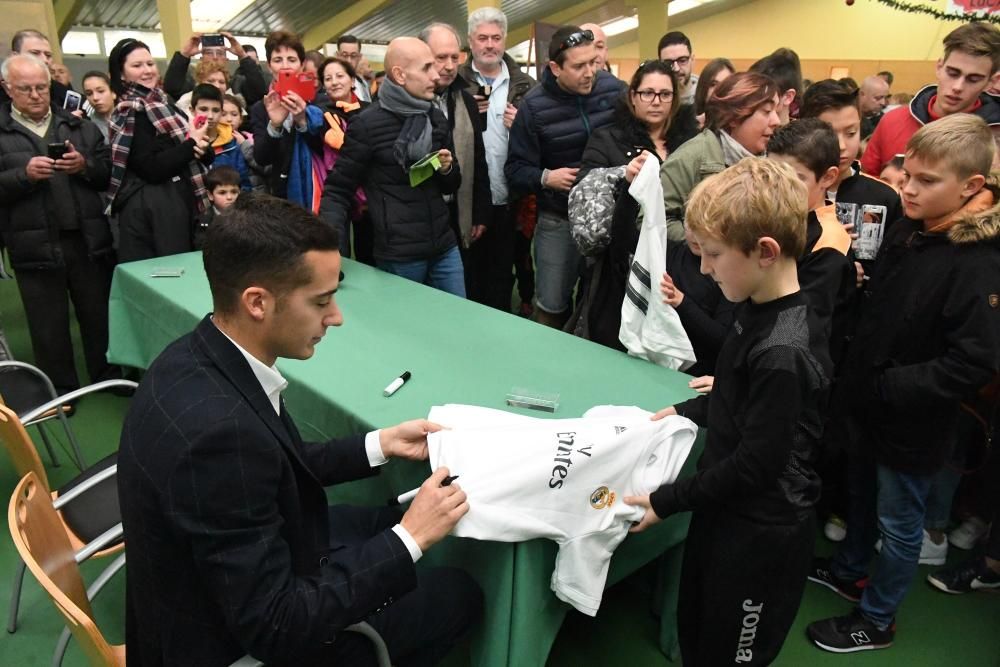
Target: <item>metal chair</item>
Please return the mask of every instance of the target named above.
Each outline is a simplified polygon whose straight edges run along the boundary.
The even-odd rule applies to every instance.
[[[63,405],[36,415],[36,409],[40,406],[56,400],[59,396],[52,382],[42,370],[30,364],[12,360],[0,361],[0,399],[17,414],[25,426],[36,426],[54,467],[60,466],[58,458],[43,424],[51,419],[58,419],[71,445],[78,469],[83,470],[86,466],[81,453],[78,441],[69,424],[68,417],[72,411],[71,406]],[[30,419],[26,418],[29,414],[34,416]]]
[[[30,472],[34,473],[39,482],[53,497],[67,537],[74,548],[79,549],[119,523],[121,519],[114,473],[107,473],[116,463],[116,453],[111,454],[88,468],[55,491],[51,492],[47,474],[33,442],[28,435],[21,420],[10,407],[0,404],[0,438],[8,452],[19,475],[23,476]],[[85,395],[112,388],[135,388],[138,384],[125,380],[109,380],[77,390],[37,407],[24,416],[29,420],[73,402]],[[11,594],[7,631],[12,633],[16,632],[19,603],[25,568],[23,561],[18,567]],[[124,548],[120,538],[117,542],[93,554],[102,557],[119,552]],[[81,485],[86,485],[86,492],[69,493]],[[92,484],[88,481],[97,477],[98,483]]]

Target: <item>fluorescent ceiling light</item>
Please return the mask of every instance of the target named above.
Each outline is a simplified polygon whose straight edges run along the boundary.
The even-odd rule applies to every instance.
[[[668,3],[667,10],[668,16],[673,16],[675,15],[714,1],[715,0],[673,0]]]
[[[630,16],[614,20],[602,25],[605,34],[610,37],[630,31],[638,28],[639,22],[638,16]]]
[[[214,32],[241,13],[247,7],[252,4],[253,0],[191,0],[190,7],[192,19],[192,26],[195,32]]]

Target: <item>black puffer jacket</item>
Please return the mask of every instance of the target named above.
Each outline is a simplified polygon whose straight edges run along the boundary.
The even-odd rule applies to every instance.
[[[544,169],[572,168],[579,166],[591,133],[614,122],[616,104],[626,85],[607,72],[599,71],[589,94],[585,96],[569,93],[560,88],[554,75],[546,69],[541,85],[534,88],[524,97],[510,132],[510,141],[505,173],[512,191],[522,194],[538,193],[538,209],[549,211],[564,218],[567,216],[567,193],[542,188],[541,179]]]
[[[32,157],[45,155],[45,141],[14,120],[9,103],[0,108],[0,226],[13,268],[17,270],[40,270],[60,268],[64,265],[59,243],[59,229],[80,228],[90,257],[95,260],[113,261],[112,239],[101,194],[108,186],[110,178],[110,149],[95,124],[79,119],[60,109],[53,109],[50,129],[60,141],[69,140],[86,159],[86,167],[82,173],[70,176],[58,173],[50,179],[34,183],[27,179],[25,167]],[[75,216],[72,222],[65,220],[63,216]]]
[[[922,222],[904,218],[889,226],[873,273],[869,293],[844,368],[843,378],[835,395],[837,408],[847,412],[864,425],[863,444],[883,466],[913,474],[930,474],[941,468],[953,440],[960,401],[971,396],[1000,373],[1000,218],[999,188],[979,193],[957,216],[951,228],[937,233],[924,233]]]
[[[355,190],[361,185],[366,194],[374,228],[374,256],[379,261],[409,261],[427,259],[441,254],[457,244],[449,222],[449,210],[441,194],[455,194],[461,182],[460,166],[455,159],[447,176],[439,172],[416,187],[410,186],[408,173],[398,164],[393,154],[393,146],[403,128],[404,118],[386,110],[378,101],[352,120],[337,162],[327,177],[321,201],[320,216],[326,221],[341,225],[345,223],[350,211]],[[432,151],[446,148],[455,154],[446,118],[437,108],[431,108],[431,117],[433,126]]]

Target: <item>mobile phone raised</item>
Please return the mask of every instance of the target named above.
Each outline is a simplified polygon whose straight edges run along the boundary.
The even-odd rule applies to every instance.
[[[65,96],[63,104],[64,109],[71,112],[81,109],[83,104],[82,97],[77,91],[67,90]]]
[[[221,34],[206,34],[201,36],[200,42],[202,47],[225,47],[225,37]]]

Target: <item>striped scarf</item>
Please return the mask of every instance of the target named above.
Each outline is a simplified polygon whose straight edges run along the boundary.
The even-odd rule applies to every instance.
[[[133,135],[136,114],[144,111],[157,132],[171,136],[178,144],[187,141],[188,128],[185,116],[170,105],[160,88],[150,89],[138,84],[127,83],[117,105],[115,112],[109,122],[109,135],[111,140],[112,172],[109,193],[109,212],[124,179]],[[198,213],[203,213],[207,207],[207,193],[204,182],[206,168],[196,159],[189,162],[190,178]]]

